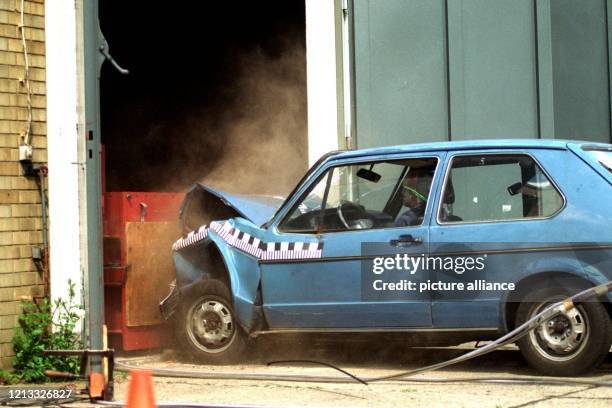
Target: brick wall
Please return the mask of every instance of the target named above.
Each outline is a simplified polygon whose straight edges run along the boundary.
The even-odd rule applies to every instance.
[[[40,198],[37,183],[32,179],[23,176],[18,159],[18,148],[22,132],[26,129],[27,109],[26,87],[22,80],[24,76],[24,59],[22,42],[19,28],[21,0],[0,0],[0,368],[10,367],[13,353],[11,341],[21,308],[20,300],[25,297],[42,294],[42,278],[31,259],[31,246],[42,243],[42,224]],[[45,56],[44,29],[44,0],[25,1],[25,30],[30,68],[30,81],[33,123],[31,128],[34,162],[47,162],[46,138]]]

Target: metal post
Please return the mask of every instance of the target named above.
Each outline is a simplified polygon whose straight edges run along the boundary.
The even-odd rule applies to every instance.
[[[102,197],[101,184],[101,157],[99,101],[100,97],[100,75],[101,67],[104,57],[98,50],[104,42],[100,31],[98,15],[98,0],[81,0],[83,24],[83,33],[82,37],[84,73],[83,78],[85,129],[80,129],[79,136],[85,138],[85,153],[84,166],[85,170],[86,226],[86,257],[85,272],[86,314],[88,334],[88,348],[93,349],[103,349],[104,300],[101,201]],[[102,372],[101,358],[92,356],[91,367],[91,372]]]

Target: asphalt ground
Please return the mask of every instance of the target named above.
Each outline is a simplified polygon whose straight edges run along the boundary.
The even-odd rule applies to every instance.
[[[159,401],[175,401],[220,404],[246,404],[270,407],[391,407],[399,406],[490,407],[612,407],[612,388],[585,384],[575,385],[486,383],[462,381],[466,379],[516,379],[536,376],[540,378],[538,373],[527,365],[516,347],[508,346],[503,349],[453,367],[414,376],[419,382],[405,381],[389,381],[365,385],[353,382],[339,384],[333,383],[178,378],[154,377],[155,398]],[[242,364],[215,366],[196,364],[187,356],[168,350],[152,355],[134,355],[119,357],[119,361],[144,367],[172,369],[183,372],[193,370],[209,373],[236,373],[286,375],[302,375],[347,377],[331,368],[309,363],[290,363],[268,366],[266,362],[282,360],[312,360],[332,364],[362,378],[386,375],[417,368],[453,358],[472,349],[473,343],[460,346],[435,348],[409,347],[391,343],[367,344],[280,342],[273,341]],[[612,381],[612,353],[602,366],[591,373],[574,378],[581,380]],[[130,377],[122,373],[116,382],[116,400],[125,399]],[[457,382],[420,382],[431,379],[436,380],[457,380]]]
[[[612,388],[587,384],[569,385],[490,383],[470,382],[465,379],[495,379],[544,378],[526,364],[516,347],[508,346],[503,349],[455,366],[414,376],[415,380],[377,382],[364,385],[357,382],[335,383],[292,381],[239,380],[153,377],[155,399],[159,402],[174,402],[178,406],[192,403],[233,406],[238,404],[265,407],[480,407],[612,407]],[[328,367],[307,363],[292,363],[268,366],[266,362],[282,360],[312,360],[332,364],[360,377],[375,377],[417,368],[450,359],[473,349],[474,343],[453,347],[410,347],[384,340],[359,344],[336,342],[319,342],[308,339],[286,339],[261,345],[251,357],[240,364],[217,366],[198,364],[189,357],[173,350],[162,350],[144,353],[120,353],[116,361],[143,368],[173,369],[179,372],[195,371],[209,373],[332,376],[336,378],[349,378],[343,374]],[[11,388],[52,389],[70,388],[75,390],[74,397],[84,383],[67,382],[55,384],[0,387],[0,405],[43,406],[44,400],[8,399]],[[601,367],[591,373],[573,378],[579,380],[612,381],[612,352]],[[129,384],[129,373],[115,371],[115,401],[125,400]],[[85,400],[70,403],[66,400],[48,401],[48,406],[94,406]],[[454,382],[434,382],[442,380]]]

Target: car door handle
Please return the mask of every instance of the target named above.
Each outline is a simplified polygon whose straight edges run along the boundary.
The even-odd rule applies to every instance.
[[[413,245],[418,245],[423,243],[422,238],[418,237],[415,237],[410,234],[405,234],[407,235],[400,235],[398,239],[394,239],[390,240],[390,244],[393,246],[397,246],[401,247]]]

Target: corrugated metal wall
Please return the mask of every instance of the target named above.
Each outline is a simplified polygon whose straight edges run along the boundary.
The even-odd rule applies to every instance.
[[[355,122],[357,147],[363,147],[431,141],[489,138],[568,138],[610,142],[610,57],[608,19],[608,0],[406,0],[354,0],[354,27]]]

